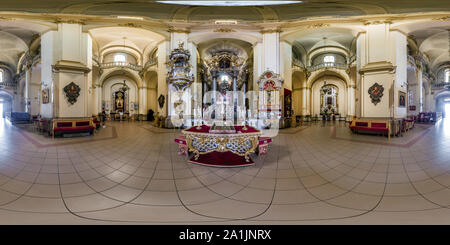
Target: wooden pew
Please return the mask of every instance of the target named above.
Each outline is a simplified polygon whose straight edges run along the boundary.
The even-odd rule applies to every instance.
[[[368,120],[354,119],[349,126],[352,132],[356,133],[357,132],[366,132],[387,133],[388,137],[388,139],[390,139],[391,131],[390,121],[388,120]]]
[[[94,132],[95,128],[95,126],[93,122],[93,118],[88,118],[90,119],[53,119],[52,130],[52,135],[54,139],[56,133],[64,134],[65,133],[74,133],[89,132],[91,136]]]

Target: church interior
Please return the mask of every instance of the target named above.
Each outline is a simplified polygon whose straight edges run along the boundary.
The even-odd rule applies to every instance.
[[[0,224],[450,224],[450,2],[445,0],[373,1],[316,0],[300,1],[94,1],[87,0],[48,1],[17,0],[0,6]]]

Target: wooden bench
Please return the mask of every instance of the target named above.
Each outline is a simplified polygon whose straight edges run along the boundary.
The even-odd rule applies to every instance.
[[[65,133],[77,133],[88,132],[91,136],[94,132],[95,128],[92,118],[87,119],[53,119],[52,132],[54,138],[56,133],[63,135]]]
[[[380,133],[384,134],[385,132],[388,136],[388,139],[390,139],[391,131],[390,122],[387,120],[359,120],[355,119],[357,120],[353,120],[349,126],[352,132],[356,133],[357,132],[371,132]]]

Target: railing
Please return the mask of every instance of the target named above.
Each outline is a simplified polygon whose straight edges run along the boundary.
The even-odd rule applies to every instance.
[[[423,75],[430,81],[436,80],[435,79],[433,75],[426,72],[423,72]]]
[[[40,60],[41,59],[41,55],[39,54],[38,54],[32,58],[32,64],[34,64]]]
[[[407,55],[407,58],[408,62],[409,62],[413,65],[415,66],[416,64],[415,58],[413,56],[409,55]]]
[[[438,83],[432,84],[432,88],[435,89],[440,89],[445,87],[448,86],[450,87],[450,83],[440,82],[442,83]]]
[[[333,68],[342,69],[346,69],[349,67],[345,64],[332,62],[326,62],[318,64],[311,66],[309,66],[308,69],[309,71],[313,71],[325,68]]]
[[[126,62],[111,62],[107,63],[102,63],[100,66],[100,68],[105,69],[117,67],[121,67],[128,68],[133,70],[140,71],[142,70],[142,66],[137,65]]]
[[[11,89],[15,89],[17,87],[17,83],[15,82],[2,82],[4,83],[0,83],[0,89],[6,89],[4,88],[9,89],[7,88]]]

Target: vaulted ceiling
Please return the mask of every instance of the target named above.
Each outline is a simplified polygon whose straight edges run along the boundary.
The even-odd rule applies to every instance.
[[[129,15],[140,16],[158,20],[181,20],[195,22],[199,22],[218,19],[236,19],[246,22],[290,20],[321,16],[357,16],[381,14],[397,14],[438,11],[450,11],[450,1],[446,0],[436,0],[432,1],[418,0],[332,0],[306,0],[301,3],[282,5],[236,7],[200,6],[187,6],[158,3],[154,0],[66,0],[62,1],[48,0],[16,0],[0,5],[0,11],[20,11],[36,13],[54,13],[100,15],[106,16],[115,15]]]

